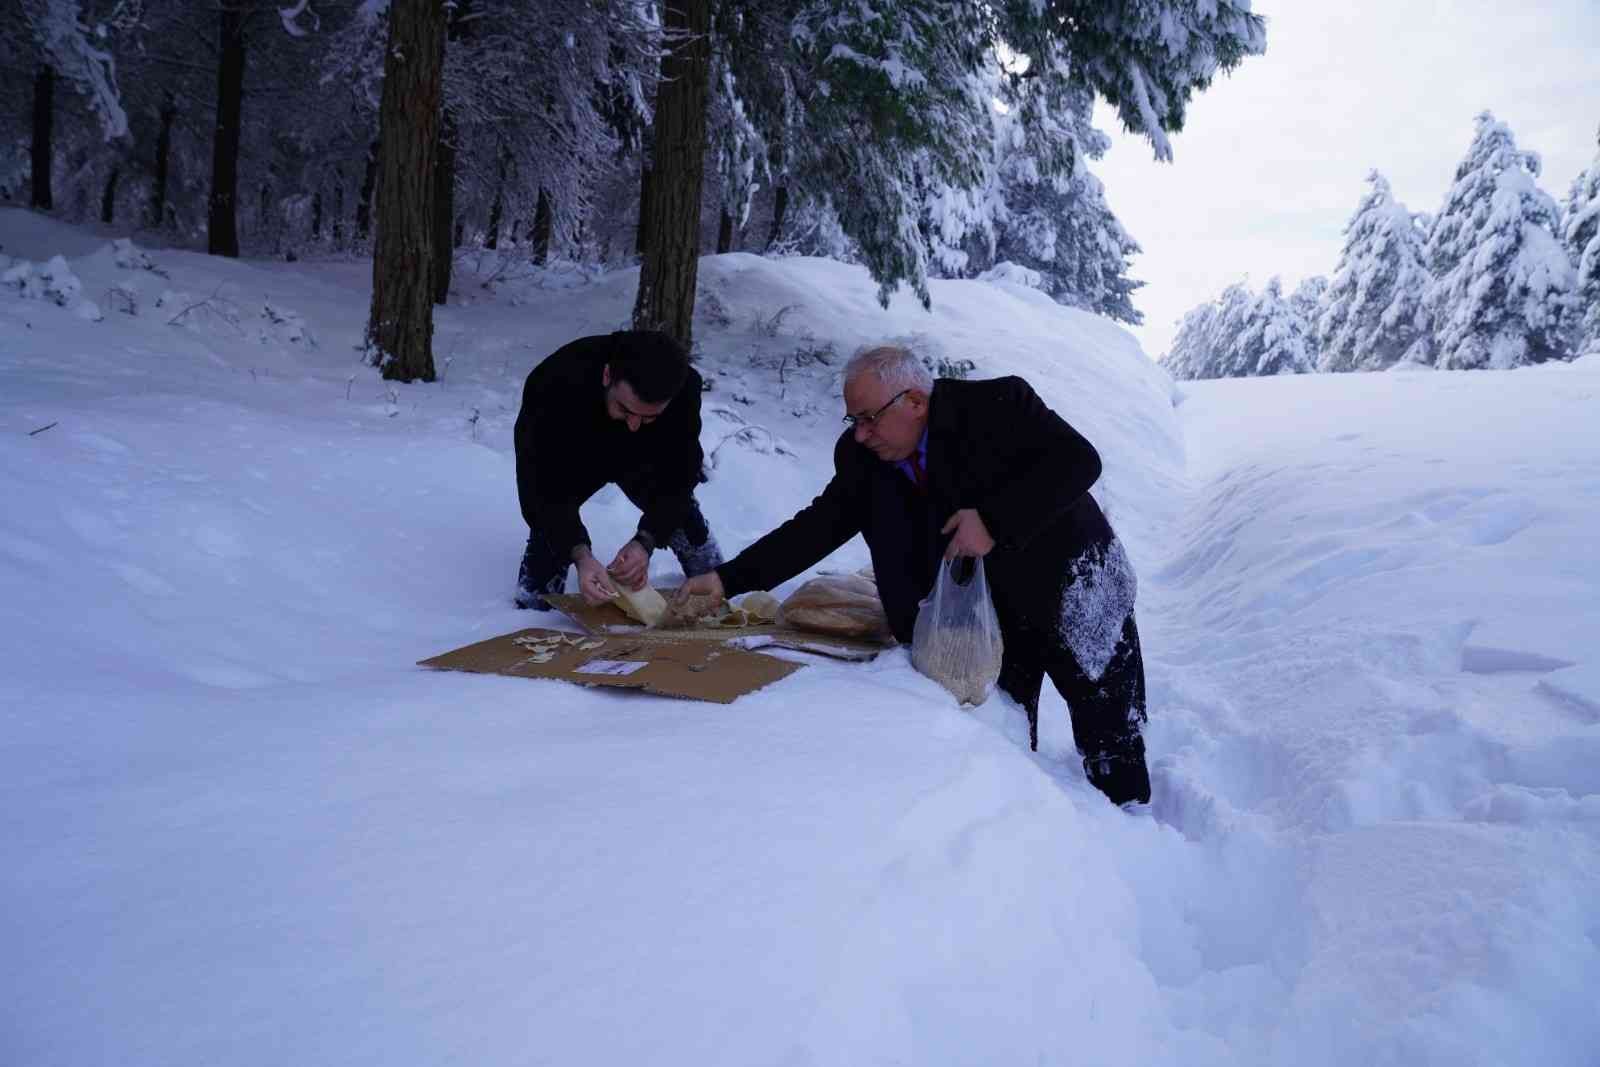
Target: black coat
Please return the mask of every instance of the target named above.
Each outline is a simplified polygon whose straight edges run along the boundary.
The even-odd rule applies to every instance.
[[[893,632],[901,642],[910,642],[920,600],[929,594],[948,538],[938,530],[957,509],[976,508],[997,544],[984,563],[1008,648],[1021,623],[1037,634],[1058,632],[1064,588],[1074,580],[1073,564],[1089,549],[1105,550],[1114,534],[1089,490],[1101,473],[1101,460],[1093,446],[1047,406],[1021,377],[982,381],[937,380],[930,399],[925,494],[895,465],[880,460],[847,430],[834,447],[835,476],[812,503],[717,570],[729,596],[753,589],[770,589],[814,565],[859,531],[869,546],[880,594]]]
[[[564,555],[577,545],[592,543],[579,517],[579,506],[607,483],[619,483],[643,509],[639,528],[660,545],[683,526],[704,464],[701,446],[701,378],[691,367],[683,387],[659,418],[634,432],[607,415],[602,370],[614,351],[609,336],[581,337],[559,349],[535,367],[528,376],[514,432],[518,491],[523,515],[531,530],[541,531],[551,549]]]

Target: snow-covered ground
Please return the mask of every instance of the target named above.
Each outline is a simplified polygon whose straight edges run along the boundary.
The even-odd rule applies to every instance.
[[[152,250],[160,276],[105,251],[106,236],[0,211],[0,253],[41,263],[60,253],[101,315],[0,290],[0,1062],[22,1065],[545,1064],[1590,1064],[1599,1045],[1600,879],[1600,436],[1600,359],[1506,373],[1321,376],[1172,385],[1121,329],[1014,286],[936,281],[931,316],[904,298],[882,312],[862,271],[824,261],[725,256],[703,262],[700,337],[712,474],[702,502],[724,547],[739,548],[810,497],[826,478],[842,356],[864,341],[911,337],[985,375],[1023,373],[1107,458],[1100,495],[1141,570],[1156,798],[1146,815],[1116,811],[1081,780],[1060,698],[1047,691],[1039,755],[1004,698],[964,713],[895,652],[868,666],[820,662],[729,707],[415,669],[415,659],[555,616],[516,612],[508,602],[521,544],[509,434],[525,372],[564,340],[624,324],[635,276],[544,273],[468,260],[438,324],[439,384],[389,386],[356,360],[370,269],[365,263],[266,264]],[[603,551],[631,532],[635,515],[612,490],[584,510]]]

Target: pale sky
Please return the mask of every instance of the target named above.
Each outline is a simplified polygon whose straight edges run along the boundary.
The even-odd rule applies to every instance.
[[[1487,109],[1509,124],[1520,148],[1542,155],[1541,187],[1561,202],[1575,176],[1596,157],[1600,113],[1600,0],[1535,0],[1510,4],[1485,0],[1328,0],[1256,0],[1254,10],[1268,19],[1267,54],[1247,60],[1191,102],[1184,131],[1173,138],[1175,161],[1156,164],[1147,141],[1127,135],[1102,104],[1096,122],[1116,143],[1091,169],[1105,182],[1109,203],[1145,252],[1133,260],[1133,276],[1149,283],[1133,298],[1147,321],[1133,330],[1153,359],[1166,352],[1182,314],[1246,275],[1257,290],[1274,274],[1282,275],[1286,294],[1307,275],[1334,273],[1342,245],[1342,229],[1364,192],[1366,172],[1376,167],[1391,181],[1396,197],[1413,210],[1436,212],[1473,136],[1475,114]]]

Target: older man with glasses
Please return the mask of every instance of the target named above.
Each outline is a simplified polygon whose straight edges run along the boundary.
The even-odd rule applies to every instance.
[[[621,331],[572,341],[539,363],[527,378],[514,434],[519,501],[530,533],[519,572],[516,604],[525,608],[548,608],[545,595],[563,590],[569,568],[577,566],[579,591],[590,604],[610,599],[615,584],[638,590],[647,582],[650,553],[660,544],[671,548],[687,576],[702,575],[723,560],[693,494],[702,479],[703,455],[699,440],[702,383],[681,347],[666,334],[654,331]],[[605,567],[593,553],[589,534],[579,517],[579,507],[600,488],[614,482],[642,513],[637,531]]]
[[[1146,722],[1144,673],[1133,605],[1137,582],[1126,554],[1089,490],[1101,473],[1101,460],[1092,445],[1043,403],[1028,384],[1017,376],[985,381],[934,380],[917,355],[900,346],[882,346],[859,353],[847,364],[843,389],[847,428],[834,447],[834,477],[810,505],[726,563],[688,582],[679,593],[730,596],[754,589],[771,589],[820,561],[859,532],[867,542],[885,610],[896,637],[910,643],[920,600],[930,592],[941,558],[983,557],[1006,648],[999,685],[1026,711],[1035,750],[1039,696],[1047,673],[1068,704],[1075,739],[1088,779],[1116,804],[1147,803],[1151,794],[1141,727]]]

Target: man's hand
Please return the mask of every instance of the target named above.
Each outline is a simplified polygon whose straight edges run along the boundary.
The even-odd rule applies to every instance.
[[[952,515],[943,526],[941,533],[954,533],[943,556],[947,560],[959,557],[984,557],[995,548],[995,542],[977,510],[969,508],[959,510]]]
[[[649,554],[637,540],[630,540],[618,553],[606,570],[617,583],[630,590],[638,590],[644,587],[648,577]]]
[[[617,596],[604,568],[593,555],[587,546],[580,546],[574,553],[574,561],[578,570],[579,590],[583,598],[588,604],[597,605],[608,602]]]
[[[687,580],[674,595],[672,603],[680,605],[686,603],[691,596],[713,596],[718,603],[725,599],[725,591],[721,578],[714,570]]]

